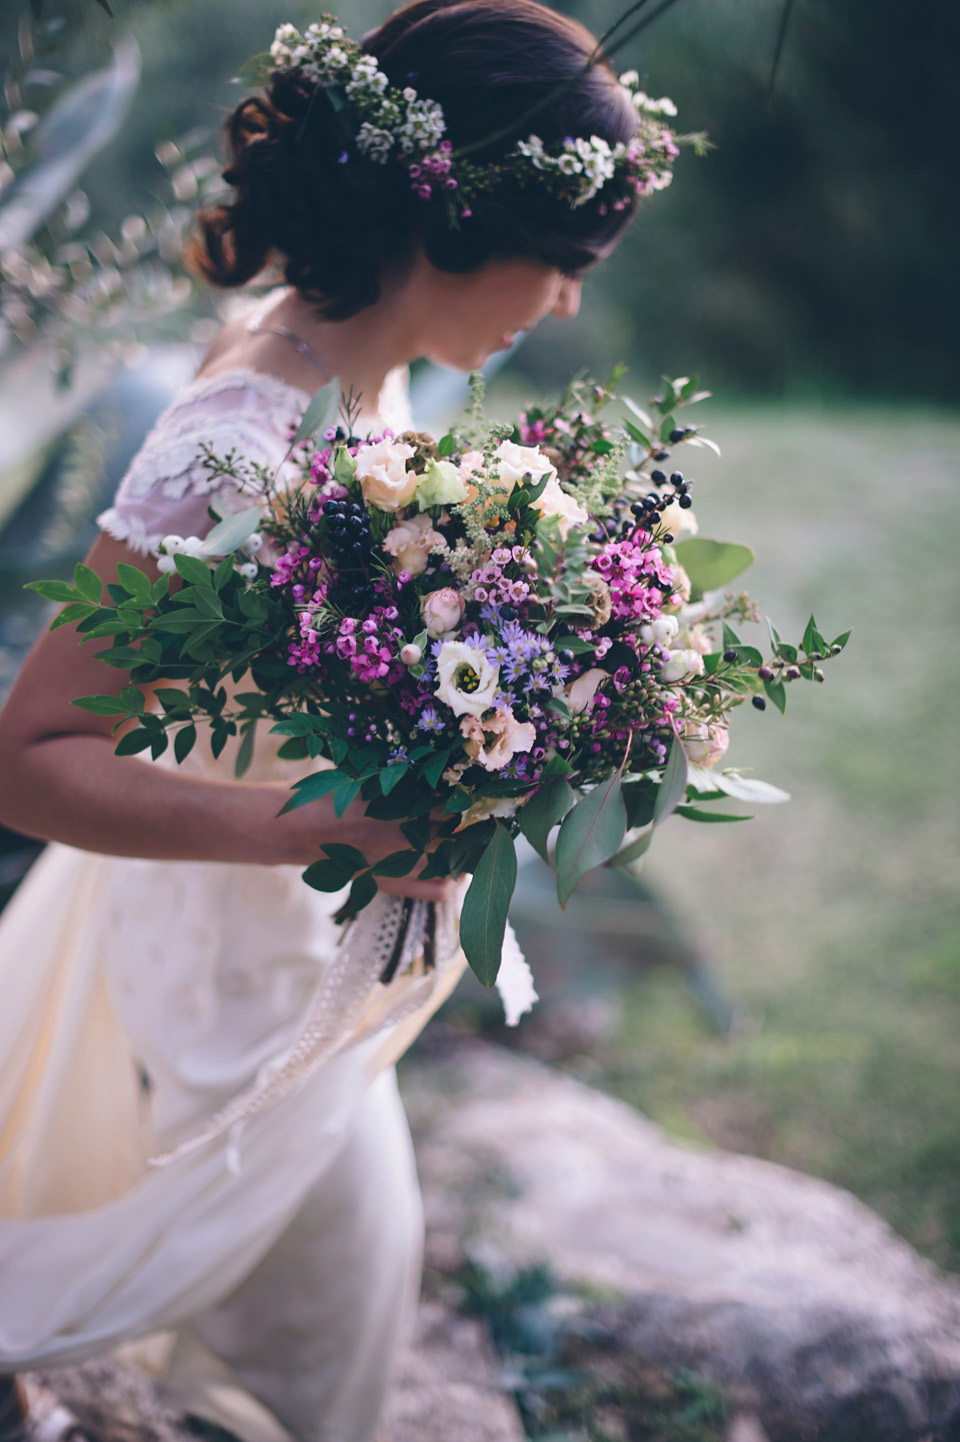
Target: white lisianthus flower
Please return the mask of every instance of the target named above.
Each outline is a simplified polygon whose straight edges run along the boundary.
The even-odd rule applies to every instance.
[[[360,481],[363,497],[367,504],[383,511],[394,511],[410,503],[415,493],[418,479],[416,473],[406,469],[406,462],[415,455],[414,448],[400,441],[386,439],[376,443],[360,446],[355,459],[356,477]]]
[[[673,499],[660,514],[659,524],[674,536],[675,540],[694,536],[698,533],[699,527],[692,508],[684,509]]]
[[[543,517],[557,516],[561,537],[565,541],[571,528],[585,525],[589,520],[589,513],[571,496],[562,489],[554,471],[540,496],[531,503]]]
[[[725,753],[728,746],[729,736],[727,727],[717,722],[711,723],[695,722],[691,719],[686,719],[680,737],[681,743],[689,761],[708,768],[713,766]]]
[[[691,649],[678,649],[670,653],[659,674],[661,681],[668,683],[685,681],[704,673],[704,663],[702,655],[698,651]]]
[[[469,714],[478,717],[492,706],[499,682],[499,666],[491,662],[483,650],[464,642],[447,641],[442,644],[437,663],[438,683],[434,694],[459,716]]]
[[[509,706],[481,719],[474,715],[466,715],[461,719],[460,728],[465,740],[465,750],[488,771],[498,771],[508,764],[516,753],[529,752],[536,741],[536,730],[532,723],[522,723],[517,720]]]
[[[421,511],[433,506],[450,505],[463,501],[467,495],[467,486],[459,468],[448,460],[430,460],[418,482],[416,494],[417,503]]]
[[[669,615],[664,615],[640,627],[640,638],[646,646],[654,646],[669,647],[679,630],[679,624],[675,616]]]
[[[407,571],[411,575],[421,574],[426,568],[432,548],[445,545],[443,536],[433,530],[429,517],[422,514],[399,522],[388,533],[383,541],[383,548],[395,558],[397,569]]]

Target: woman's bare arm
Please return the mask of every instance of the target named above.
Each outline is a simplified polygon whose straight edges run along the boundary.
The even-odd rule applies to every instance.
[[[95,659],[96,643],[82,643],[73,626],[42,634],[28,657],[0,718],[0,822],[24,834],[107,854],[162,859],[306,865],[319,857],[321,843],[335,841],[356,845],[370,861],[409,845],[395,823],[368,820],[356,803],[338,820],[329,797],[277,817],[290,792],[285,784],[208,780],[115,754],[110,718],[98,717],[70,704],[78,695],[118,693],[129,677]],[[154,562],[132,556],[126,545],[104,535],[96,541],[86,561],[106,581],[115,580],[117,561],[134,562],[155,576]],[[447,883],[424,883],[406,879],[385,886],[404,895],[445,896]]]

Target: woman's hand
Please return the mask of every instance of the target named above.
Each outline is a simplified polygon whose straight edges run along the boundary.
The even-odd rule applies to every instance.
[[[335,816],[331,798],[324,797],[279,817],[277,822],[278,832],[282,832],[288,849],[282,859],[294,864],[305,866],[320,858],[323,842],[340,843],[356,847],[371,865],[396,851],[410,850],[410,843],[403,833],[399,822],[378,820],[365,816],[363,801],[355,800],[338,820]],[[377,878],[378,888],[385,893],[432,901],[451,900],[455,894],[457,883],[451,878],[439,878],[423,881],[416,879],[426,864],[425,857],[408,876],[393,878]],[[277,811],[289,800],[290,792],[285,788],[271,784],[270,791],[277,795]],[[438,813],[431,818],[436,825],[447,819]]]

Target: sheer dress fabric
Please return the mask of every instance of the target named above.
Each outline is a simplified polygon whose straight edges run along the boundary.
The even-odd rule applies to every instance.
[[[440,969],[430,998],[393,1027],[355,1024],[340,1050],[294,1091],[244,1124],[237,1166],[219,1140],[157,1168],[149,1160],[188,1141],[297,1037],[299,1019],[337,949],[338,930],[329,918],[340,900],[307,889],[295,868],[110,858],[51,844],[0,919],[0,1352],[0,1371],[70,1362],[137,1341],[136,1357],[154,1369],[174,1405],[224,1425],[248,1442],[371,1442],[394,1355],[417,1295],[422,1224],[413,1157],[391,1065],[457,981],[464,963],[459,951]],[[184,536],[209,530],[210,480],[198,457],[201,442],[276,467],[286,452],[291,423],[310,397],[262,372],[238,369],[184,387],[153,429],[99,524],[142,555],[170,532]],[[403,376],[393,374],[380,398],[380,418],[398,430],[408,424]],[[295,779],[267,737],[259,738],[251,779]],[[185,764],[198,775],[232,777],[230,747],[216,762],[199,743]],[[221,486],[216,497],[223,511],[251,504],[240,488]]]

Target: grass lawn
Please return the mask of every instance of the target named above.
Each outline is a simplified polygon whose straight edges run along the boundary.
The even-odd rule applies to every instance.
[[[670,821],[647,861],[646,879],[661,891],[700,943],[744,1017],[731,1039],[712,1037],[675,972],[644,974],[625,989],[622,1024],[602,1056],[603,1084],[675,1132],[748,1151],[822,1176],[854,1190],[924,1251],[947,1266],[960,1267],[960,831],[958,824],[960,515],[960,416],[859,409],[848,412],[761,409],[712,414],[704,407],[707,432],[723,446],[722,461],[696,452],[696,511],[703,534],[750,542],[760,557],[748,578],[752,593],[786,638],[796,640],[812,608],[826,635],[855,627],[846,655],[830,665],[822,688],[798,684],[788,691],[787,715],[742,709],[728,758],[794,794],[788,806],[761,808],[756,821],[730,829]]]

